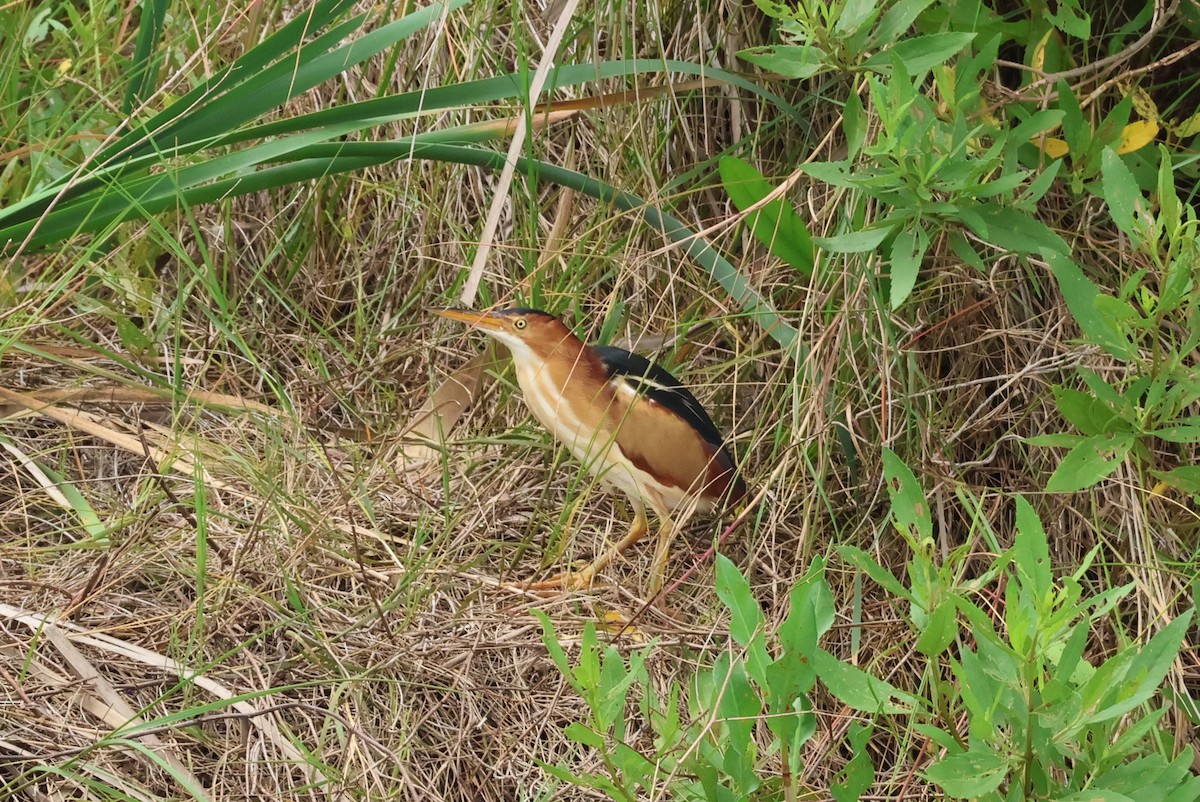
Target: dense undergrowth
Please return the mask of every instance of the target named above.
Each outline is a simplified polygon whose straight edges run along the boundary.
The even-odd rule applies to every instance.
[[[46,1],[0,7],[0,621],[0,796],[35,799],[800,799],[915,798],[1177,800],[1200,798],[1196,753],[1200,399],[1200,250],[1197,246],[1200,12],[1194,2],[1008,4],[933,0],[531,6],[460,0],[442,5],[90,3]],[[584,476],[527,417],[501,363],[425,309],[520,304],[561,313],[582,337],[634,347],[674,370],[715,413],[753,491],[740,528],[695,520],[677,548],[666,597],[644,597],[650,549],[630,552],[589,591],[543,599],[502,586],[593,554],[622,533],[631,512]]]

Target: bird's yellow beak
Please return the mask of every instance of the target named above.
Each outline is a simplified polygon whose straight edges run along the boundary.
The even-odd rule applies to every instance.
[[[432,310],[438,316],[465,323],[473,327],[486,331],[496,331],[503,329],[503,318],[491,312],[483,311],[448,309]]]

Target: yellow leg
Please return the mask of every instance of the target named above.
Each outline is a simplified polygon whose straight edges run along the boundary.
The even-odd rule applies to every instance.
[[[658,535],[658,540],[651,568],[648,589],[648,595],[652,597],[658,593],[663,587],[669,555],[670,547],[675,535],[676,525],[670,518],[660,514],[661,523]]]
[[[644,507],[641,503],[635,503],[635,518],[627,535],[605,553],[581,570],[562,572],[544,581],[516,583],[512,586],[527,590],[576,590],[589,587],[597,574],[608,566],[612,561],[641,539],[648,530],[648,523]]]

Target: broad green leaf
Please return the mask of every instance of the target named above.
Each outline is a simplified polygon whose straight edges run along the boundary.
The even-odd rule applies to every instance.
[[[1086,41],[1091,38],[1090,15],[1081,9],[1075,0],[1059,0],[1048,14],[1047,18],[1055,28],[1077,39]]]
[[[912,711],[908,707],[916,704],[916,700],[905,692],[849,663],[844,662],[822,649],[817,649],[812,662],[818,676],[829,692],[841,702],[858,711],[874,714],[906,714]]]
[[[1110,212],[1110,218],[1119,229],[1137,242],[1142,242],[1148,223],[1146,201],[1132,173],[1119,156],[1110,148],[1104,148],[1102,155],[1102,191]]]
[[[834,253],[861,253],[874,251],[893,230],[889,227],[883,227],[858,231],[827,237],[814,237],[813,242],[824,250]]]
[[[853,160],[860,152],[864,144],[868,128],[866,114],[862,101],[857,92],[851,91],[848,95],[843,108],[842,125],[846,140],[848,159]]]
[[[1154,436],[1172,443],[1191,444],[1200,443],[1200,426],[1194,425],[1169,425],[1158,429],[1152,432]]]
[[[922,488],[909,468],[896,454],[886,447],[882,452],[883,467],[886,486],[891,502],[892,515],[896,526],[910,541],[910,545],[932,537],[933,529],[931,514]]]
[[[1047,254],[1046,259],[1054,274],[1067,306],[1086,338],[1112,355],[1130,361],[1136,358],[1137,351],[1128,339],[1112,321],[1099,314],[1096,303],[1100,291],[1083,273],[1081,269],[1067,256],[1059,254]]]
[[[573,670],[576,679],[583,690],[585,698],[590,697],[594,698],[594,691],[599,687],[600,677],[600,660],[599,645],[595,626],[593,622],[589,621],[584,625],[580,640],[580,653],[578,663]]]
[[[1084,434],[1093,436],[1115,432],[1126,432],[1130,430],[1130,425],[1121,419],[1112,407],[1092,394],[1061,386],[1053,386],[1052,391],[1057,405],[1064,418]]]
[[[613,645],[604,648],[597,688],[597,702],[594,706],[594,714],[603,727],[612,727],[622,719],[628,690],[635,677],[632,673],[627,672],[623,657]]]
[[[878,53],[864,61],[862,66],[876,71],[882,74],[890,74],[893,57],[898,58],[908,73],[912,75],[928,70],[945,62],[972,42],[975,37],[975,33],[953,32],[944,32],[915,37],[898,41],[891,47]]]
[[[572,722],[564,728],[564,735],[575,742],[597,749],[603,749],[606,745],[606,741],[605,737],[579,722]]]
[[[1177,658],[1192,618],[1193,610],[1189,610],[1178,616],[1157,633],[1136,653],[1124,675],[1126,680],[1121,683],[1114,703],[1100,709],[1087,719],[1088,724],[1105,721],[1122,715],[1145,703],[1160,690],[1161,683]]]
[[[877,0],[845,0],[836,19],[833,30],[834,37],[841,39],[849,39],[866,26],[874,21],[878,13],[878,7]]]
[[[990,203],[983,203],[976,208],[973,215],[962,215],[962,219],[982,238],[1002,249],[1016,253],[1039,254],[1047,258],[1054,254],[1065,255],[1071,252],[1065,241],[1043,223],[1026,213],[1014,208],[1000,206]]]
[[[1020,577],[1024,580],[1023,584],[1032,592],[1034,605],[1041,605],[1048,597],[1052,588],[1052,577],[1048,543],[1042,523],[1032,507],[1024,497],[1018,496],[1015,503],[1016,533],[1012,552],[1014,564]]]
[[[928,237],[918,221],[912,221],[907,228],[902,229],[893,240],[890,262],[891,271],[890,306],[895,311],[907,300],[915,286],[926,250],[929,244]]]
[[[1182,492],[1192,494],[1200,493],[1200,466],[1183,466],[1164,472],[1154,472],[1155,476],[1171,487]]]
[[[846,545],[841,545],[838,550],[843,559],[867,573],[876,584],[893,595],[912,603],[916,602],[915,596],[887,569],[874,560],[868,553],[857,547]]]
[[[950,230],[948,240],[952,251],[960,260],[981,272],[987,272],[987,267],[982,258],[976,250],[973,244],[958,230]]]
[[[769,660],[765,645],[764,620],[762,611],[745,578],[733,563],[725,555],[717,554],[715,593],[730,612],[730,636],[747,651],[748,666],[756,682],[766,685],[766,670]]]
[[[807,79],[826,67],[827,55],[817,46],[775,45],[767,45],[742,50],[737,53],[738,58],[790,79]]]
[[[1084,435],[1078,435],[1066,433],[1053,433],[1044,435],[1022,438],[1028,444],[1040,447],[1051,447],[1070,448],[1074,446],[1084,439]]]
[[[1127,455],[1135,440],[1134,436],[1128,433],[1088,437],[1071,449],[1049,479],[1045,492],[1057,493],[1073,492],[1093,486],[1118,468]]]
[[[1169,239],[1173,238],[1174,233],[1182,221],[1182,205],[1177,195],[1174,180],[1174,167],[1171,151],[1161,143],[1158,148],[1160,161],[1157,177],[1157,198],[1159,205],[1159,218]]]
[[[849,745],[849,751],[852,756],[842,772],[845,781],[833,783],[830,787],[830,793],[837,802],[857,802],[875,782],[875,771],[868,745],[874,729],[872,725],[864,725],[857,722],[851,722],[847,734]]]
[[[897,2],[891,3],[881,18],[874,35],[874,44],[881,47],[892,43],[896,40],[907,35],[910,28],[921,13],[932,4],[933,0],[897,0]]]
[[[1056,802],[1138,802],[1133,798],[1111,790],[1103,789],[1087,790],[1056,797]]]
[[[537,609],[529,610],[540,622],[543,632],[543,642],[552,660],[559,671],[576,692],[582,694],[583,689],[577,682],[571,669],[570,663],[558,640],[554,625],[546,613]]]
[[[918,652],[930,658],[937,658],[946,650],[957,634],[956,607],[952,599],[943,599],[934,609],[919,636],[915,647]]]
[[[1085,120],[1077,98],[1069,84],[1064,80],[1059,80],[1056,85],[1059,105],[1064,114],[1063,123],[1063,133],[1070,153],[1078,156],[1083,154],[1090,146],[1092,135],[1092,130]]]
[[[784,654],[796,654],[807,658],[811,656],[820,637],[831,628],[834,620],[834,612],[832,598],[823,573],[825,565],[823,558],[815,558],[808,571],[794,586],[789,595],[788,615],[780,625],[776,634]]]
[[[748,216],[747,222],[754,236],[774,255],[806,275],[811,275],[814,267],[814,254],[811,236],[806,226],[785,196],[770,202]],[[719,171],[726,191],[740,211],[745,212],[770,194],[774,187],[750,164],[736,157],[726,156],[719,161]]]
[[[981,798],[997,790],[1009,773],[1008,763],[1004,756],[993,750],[981,751],[971,751],[946,757],[923,772],[927,779],[939,786],[950,796],[960,798]]]

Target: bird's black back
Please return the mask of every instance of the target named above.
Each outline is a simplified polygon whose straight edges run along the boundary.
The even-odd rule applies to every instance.
[[[600,359],[610,379],[619,378],[625,381],[639,394],[669,409],[689,423],[709,444],[720,451],[724,449],[723,437],[703,406],[685,386],[667,370],[640,355],[618,347],[593,345],[593,350]]]

